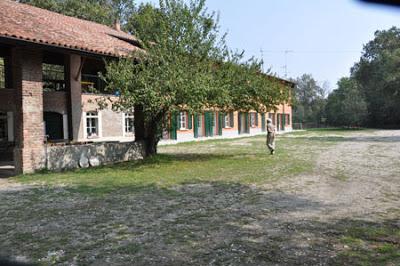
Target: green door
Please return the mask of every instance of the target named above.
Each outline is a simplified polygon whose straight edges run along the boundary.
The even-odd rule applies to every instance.
[[[224,115],[225,117],[224,113],[220,112],[218,112],[218,135],[222,136],[222,131],[224,130],[222,130],[224,126]]]
[[[242,113],[240,112],[238,112],[238,134],[239,134],[243,133],[241,131],[241,125],[242,127],[241,123],[242,117],[241,119]]]
[[[262,113],[261,116],[261,122],[262,132],[265,132],[266,130],[266,125],[265,121],[266,123],[265,118],[265,113]]]
[[[194,125],[193,123],[194,138],[198,138],[198,128],[199,118],[198,114],[195,113],[193,116],[193,121]]]
[[[205,136],[208,137],[213,136],[212,133],[212,116],[211,112],[206,112],[204,113],[205,129]]]
[[[177,131],[179,120],[179,113],[175,112],[171,114],[170,134],[170,139],[175,140],[177,140]]]

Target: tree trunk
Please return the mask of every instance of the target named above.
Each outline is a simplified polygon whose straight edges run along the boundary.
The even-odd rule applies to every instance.
[[[135,141],[143,141],[145,138],[145,119],[142,105],[135,105],[134,108],[134,119],[135,137]]]
[[[160,139],[159,132],[159,130],[162,126],[162,119],[164,115],[164,112],[160,112],[160,113],[156,115],[153,119],[146,123],[145,137],[144,142],[145,140],[145,145],[146,157],[152,156],[157,154],[157,146]]]

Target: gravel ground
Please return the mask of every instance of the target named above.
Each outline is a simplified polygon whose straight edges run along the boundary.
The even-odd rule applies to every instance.
[[[336,142],[322,150],[311,173],[279,179],[264,185],[248,185],[219,182],[182,185],[164,189],[151,185],[141,188],[127,187],[115,193],[98,196],[85,194],[77,189],[65,187],[42,187],[22,186],[2,180],[0,187],[0,254],[20,261],[37,262],[46,265],[56,264],[63,265],[400,265],[400,131],[362,131],[338,137],[318,134],[299,135],[293,134],[284,137],[303,138]],[[382,246],[391,248],[390,256],[374,251]],[[301,147],[306,154],[308,147]],[[382,260],[374,261],[377,256]]]

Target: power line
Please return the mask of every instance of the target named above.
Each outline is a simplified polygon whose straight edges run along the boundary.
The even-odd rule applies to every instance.
[[[359,50],[290,50],[291,53],[360,53],[363,51]],[[265,53],[284,53],[289,50],[262,50],[264,54]]]

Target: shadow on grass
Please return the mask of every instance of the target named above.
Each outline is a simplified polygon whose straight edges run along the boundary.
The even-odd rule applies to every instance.
[[[395,263],[399,261],[400,228],[397,221],[388,220],[381,223],[350,219],[344,219],[328,222],[320,222],[316,213],[325,213],[336,206],[325,204],[291,194],[275,191],[267,191],[237,183],[214,182],[182,185],[172,188],[161,188],[153,184],[141,187],[127,186],[101,198],[89,196],[76,189],[56,188],[37,188],[29,190],[0,193],[0,206],[5,215],[0,217],[1,253],[16,256],[24,255],[35,263],[40,259],[44,263],[69,264],[96,265],[104,263],[120,265],[132,260],[138,265],[341,265],[377,265],[381,263]],[[49,258],[49,253],[62,255]],[[315,216],[306,216],[312,212]]]

